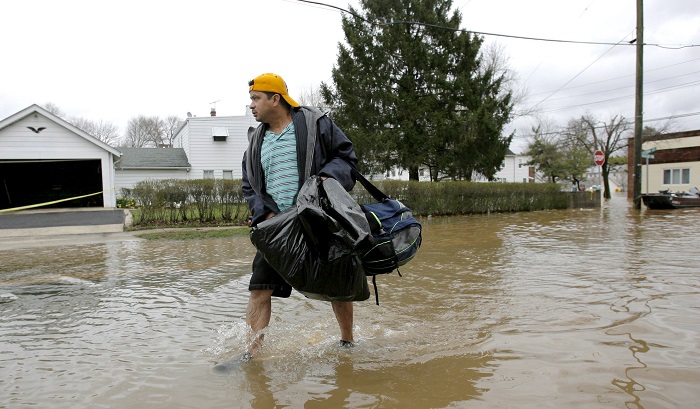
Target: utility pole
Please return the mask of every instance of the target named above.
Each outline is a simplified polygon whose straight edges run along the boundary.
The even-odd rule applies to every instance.
[[[635,108],[634,138],[633,197],[634,209],[641,210],[641,166],[642,140],[643,98],[643,46],[644,42],[643,35],[643,0],[637,0],[637,16],[636,39],[636,75]]]

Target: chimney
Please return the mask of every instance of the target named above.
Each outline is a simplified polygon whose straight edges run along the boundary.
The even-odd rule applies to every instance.
[[[216,115],[216,110],[215,108],[211,108],[211,112],[210,113],[212,117],[215,117]]]

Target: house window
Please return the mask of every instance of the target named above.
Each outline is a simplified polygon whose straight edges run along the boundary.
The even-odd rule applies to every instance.
[[[667,185],[690,184],[690,168],[677,168],[675,169],[665,169],[663,175],[663,184]]]
[[[227,137],[229,136],[227,127],[212,127],[212,136],[214,141],[226,141]]]
[[[214,179],[214,171],[212,170],[204,170],[203,173],[203,178],[206,179]]]
[[[231,170],[223,170],[223,179],[226,180],[233,180],[233,171]]]
[[[523,164],[523,163],[522,159],[519,159],[518,162],[518,168],[522,168]]]

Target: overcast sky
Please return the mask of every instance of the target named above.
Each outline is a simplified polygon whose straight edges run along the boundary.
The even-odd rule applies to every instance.
[[[283,75],[293,97],[331,78],[331,70],[337,59],[337,44],[344,40],[340,11],[289,0],[134,1],[20,0],[2,2],[2,62],[0,66],[0,120],[33,104],[55,103],[69,116],[108,121],[124,129],[129,119],[138,115],[206,116],[214,106],[219,115],[243,115],[248,102],[247,81],[265,71]],[[553,124],[563,126],[569,119],[589,113],[606,122],[615,114],[634,119],[635,46],[625,45],[636,37],[636,6],[634,0],[455,0],[453,6],[463,14],[462,28],[478,32],[548,39],[611,43],[622,42],[617,46],[549,42],[484,35],[486,43],[498,42],[528,95],[524,107],[538,106],[541,116]],[[644,43],[645,87],[644,120],[674,116],[673,131],[700,130],[700,0],[645,0]],[[518,153],[523,150],[534,119],[522,117],[509,126],[518,136],[511,148]],[[326,3],[347,9],[347,0],[321,0]],[[644,123],[660,127],[665,121]]]

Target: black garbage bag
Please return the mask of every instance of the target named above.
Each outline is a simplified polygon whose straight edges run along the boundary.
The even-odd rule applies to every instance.
[[[250,237],[253,244],[271,266],[295,289],[309,298],[330,301],[361,301],[370,298],[369,289],[359,254],[372,242],[369,225],[360,207],[336,180],[311,177],[304,184],[297,197],[296,206],[270,219],[260,223],[252,229]]]

